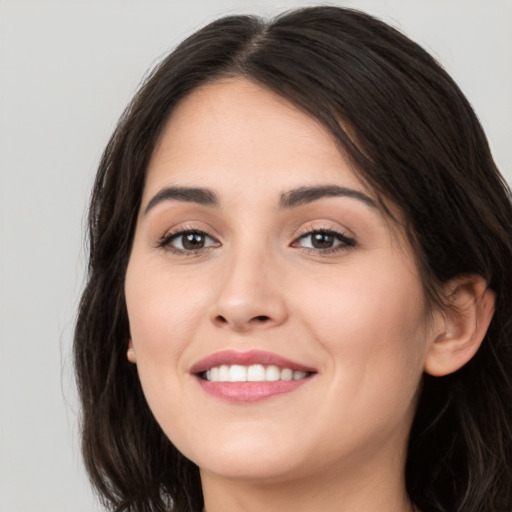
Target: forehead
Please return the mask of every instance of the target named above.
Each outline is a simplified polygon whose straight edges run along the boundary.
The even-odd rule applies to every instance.
[[[280,185],[293,188],[300,185],[323,183],[335,179],[353,187],[364,188],[354,173],[333,136],[321,123],[297,108],[287,100],[263,87],[244,79],[229,79],[201,86],[188,95],[176,108],[169,119],[157,143],[148,169],[147,186],[175,180],[190,182],[200,180],[219,185],[227,178],[234,184],[242,181],[248,186],[261,184],[263,179],[269,185]]]

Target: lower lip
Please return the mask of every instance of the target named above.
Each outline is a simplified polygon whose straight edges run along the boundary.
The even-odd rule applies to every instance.
[[[296,390],[312,377],[307,377],[303,379],[287,381],[242,382],[216,382],[208,381],[198,378],[199,383],[204,391],[211,395],[228,401],[241,403],[254,402],[267,399],[277,395],[289,393]]]

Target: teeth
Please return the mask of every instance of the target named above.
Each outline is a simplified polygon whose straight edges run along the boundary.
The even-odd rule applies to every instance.
[[[218,377],[219,381],[230,381],[229,374],[229,368],[227,365],[223,365],[219,367],[219,372]]]
[[[290,369],[282,369],[280,375],[280,380],[284,380],[288,381],[293,379],[293,371]]]
[[[204,376],[206,380],[216,382],[243,382],[247,381],[252,382],[277,381],[287,381],[304,379],[308,376],[307,372],[285,368],[281,369],[274,365],[265,366],[260,364],[249,365],[251,366],[235,365],[222,365],[218,367],[213,367],[205,372]]]
[[[232,382],[243,382],[247,380],[247,368],[243,366],[237,365],[232,365],[229,369],[229,381]]]
[[[280,371],[278,367],[276,366],[271,365],[266,368],[266,372],[265,379],[267,381],[278,381],[280,378]]]
[[[252,365],[247,368],[247,381],[255,382],[256,381],[265,381],[266,371],[264,366],[259,364],[254,364],[256,365]]]

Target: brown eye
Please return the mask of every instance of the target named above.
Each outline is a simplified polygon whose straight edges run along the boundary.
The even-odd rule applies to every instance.
[[[333,234],[325,233],[318,232],[310,235],[311,239],[311,245],[315,248],[320,249],[331,248],[335,242],[335,238]]]
[[[184,253],[198,251],[219,245],[214,239],[204,232],[196,230],[187,230],[185,231],[179,231],[166,236],[158,245],[161,247],[167,248],[174,251]]]
[[[205,242],[206,236],[202,233],[195,232],[181,235],[183,248],[187,250],[191,250],[203,248],[205,246]]]
[[[293,245],[294,246],[312,250],[325,251],[342,249],[347,247],[351,247],[355,245],[355,241],[342,233],[329,230],[316,230],[318,231],[313,231],[301,236]]]

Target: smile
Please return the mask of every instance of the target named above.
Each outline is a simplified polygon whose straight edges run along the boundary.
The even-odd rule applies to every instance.
[[[293,361],[276,354],[264,351],[253,350],[245,352],[226,350],[212,354],[195,364],[190,371],[196,378],[200,386],[207,394],[226,401],[242,403],[253,402],[292,392],[298,389],[307,382],[317,373],[315,369]]]
[[[232,365],[222,365],[213,367],[205,372],[202,376],[205,380],[213,382],[265,382],[288,381],[304,379],[308,376],[307,372],[300,370],[294,370],[290,368],[280,368],[274,365],[265,366],[261,364],[255,364],[248,366],[234,364]]]

